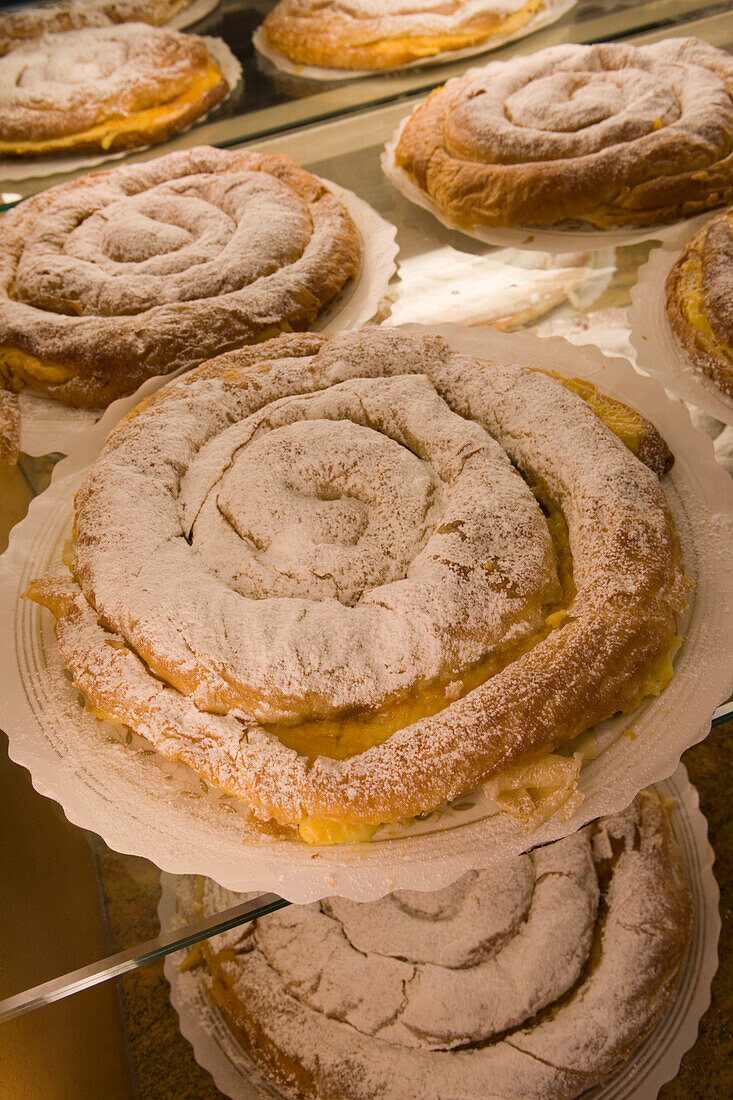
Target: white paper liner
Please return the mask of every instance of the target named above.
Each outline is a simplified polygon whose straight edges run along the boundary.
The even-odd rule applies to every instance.
[[[655,249],[639,273],[637,281],[631,292],[632,305],[629,314],[632,342],[636,350],[639,369],[658,380],[670,391],[728,425],[733,425],[733,399],[729,398],[705,375],[694,366],[677,340],[668,320],[666,309],[665,286],[667,275],[681,254],[681,249]]]
[[[170,29],[181,30],[203,19],[215,9],[221,0],[196,0],[167,21],[164,25]]]
[[[326,308],[311,327],[316,330],[331,333],[359,328],[375,315],[396,269],[397,244],[395,227],[355,194],[329,180],[321,181],[344,203],[356,227],[360,238],[362,261],[358,274]],[[58,452],[66,455],[102,415],[103,410],[87,410],[68,407],[29,389],[20,392],[21,431],[20,451],[33,456]],[[156,389],[180,372],[157,376],[150,380]],[[138,402],[135,393],[122,402]]]
[[[446,227],[497,247],[511,247],[559,253],[628,245],[648,240],[657,240],[667,243],[676,243],[708,220],[714,211],[708,211],[701,215],[668,225],[640,227],[597,229],[547,229],[528,227],[501,228],[478,225],[465,226],[452,220],[429,195],[416,185],[406,172],[395,163],[395,150],[403,130],[411,116],[412,111],[400,123],[392,137],[386,144],[380,159],[382,170],[389,181],[410,201],[427,211]],[[456,79],[462,80],[476,70],[470,70]]]
[[[55,156],[20,158],[0,158],[0,184],[13,181],[50,176],[90,169],[107,162],[121,159],[130,154],[142,152],[152,147],[148,144],[115,152],[68,156],[59,155]],[[193,120],[189,125],[176,132],[175,137],[187,132],[195,126],[200,125],[228,99],[242,77],[242,68],[238,60],[223,40],[215,37],[201,36],[214,60],[230,86],[227,95],[207,112]]]
[[[660,697],[646,700],[636,712],[603,722],[564,750],[578,749],[584,761],[578,778],[583,804],[568,822],[558,813],[531,834],[496,807],[487,788],[480,788],[408,825],[384,826],[371,843],[315,848],[295,840],[249,839],[241,802],[206,788],[197,775],[183,765],[164,760],[144,740],[121,727],[94,719],[62,669],[51,616],[37,605],[18,598],[32,578],[59,571],[60,554],[71,525],[73,495],[117,419],[157,386],[147,382],[133,398],[114,403],[70,457],[56,465],[49,489],[31,503],[28,516],[12,531],[9,549],[0,560],[0,613],[14,644],[0,668],[0,721],[10,739],[10,758],[29,769],[35,789],[61,803],[71,822],[99,833],[112,849],[148,858],[168,872],[204,874],[231,890],[273,891],[300,903],[335,894],[368,901],[395,889],[438,889],[471,868],[491,865],[573,832],[591,819],[623,809],[642,788],[670,776],[684,750],[707,736],[713,711],[733,690],[733,571],[729,570],[733,528],[733,482],[714,460],[711,441],[692,427],[686,407],[669,399],[656,381],[639,375],[626,360],[605,358],[595,347],[576,348],[561,339],[543,339],[527,334],[504,335],[491,328],[405,326],[406,331],[443,334],[457,351],[503,362],[519,362],[597,382],[606,393],[627,401],[655,422],[677,458],[664,486],[682,542],[686,574],[693,583],[689,608],[679,627],[684,641],[676,657],[676,675]]]
[[[668,810],[694,900],[693,935],[675,995],[665,1015],[628,1061],[624,1062],[605,1083],[583,1094],[584,1100],[654,1100],[660,1088],[677,1074],[682,1056],[696,1041],[700,1019],[710,1004],[710,986],[718,964],[718,941],[720,930],[719,891],[712,869],[714,855],[707,839],[707,821],[700,810],[697,792],[691,785],[682,764],[671,778],[656,787],[662,799],[673,800]],[[165,957],[164,971],[171,988],[171,1002],[178,1015],[181,1033],[191,1043],[197,1063],[212,1076],[218,1089],[233,1100],[271,1100],[282,1095],[267,1079],[232,1034],[218,1006],[209,999],[200,968],[180,971],[188,952],[184,950]],[[184,900],[192,885],[186,877],[161,875],[162,892],[158,910],[162,930],[167,931],[192,919]]]
[[[608,286],[615,270],[615,253],[613,249],[565,254],[560,262],[548,253],[508,249],[477,255],[461,252],[448,245],[411,256],[399,262],[399,282],[396,286],[390,316],[384,323],[391,326],[407,323],[455,323],[469,325],[503,322],[524,326],[554,310],[556,316],[590,306]]]
[[[634,363],[636,359],[636,353],[630,341],[630,333],[627,310],[620,307],[611,307],[598,311],[574,315],[568,318],[557,317],[544,321],[532,330],[542,338],[559,336],[576,345],[594,344],[607,356],[624,356]],[[704,430],[701,424],[694,425]]]
[[[256,50],[279,70],[288,74],[317,81],[350,80],[381,75],[405,69],[423,68],[465,59],[494,50],[510,42],[524,37],[556,21],[577,5],[577,0],[545,0],[546,8],[534,16],[520,29],[510,34],[496,35],[480,44],[458,50],[446,51],[385,70],[371,70],[341,69],[299,64],[293,62],[269,46],[264,37],[261,26],[255,30],[252,40]],[[517,0],[517,8],[522,7],[521,0]]]

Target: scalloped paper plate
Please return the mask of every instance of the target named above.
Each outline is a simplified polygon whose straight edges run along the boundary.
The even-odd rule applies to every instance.
[[[728,398],[706,375],[696,369],[677,340],[667,318],[665,286],[667,275],[681,254],[681,248],[663,248],[654,250],[639,273],[637,281],[631,292],[632,305],[628,315],[631,328],[631,340],[636,350],[639,369],[661,382],[667,389],[725,424],[733,425],[733,399]],[[699,224],[709,221],[711,215],[707,215]]]
[[[72,456],[57,465],[49,489],[32,503],[27,518],[12,531],[10,548],[0,561],[0,610],[14,644],[0,670],[0,720],[9,737],[11,758],[30,770],[35,789],[61,803],[70,821],[99,833],[112,849],[145,857],[171,873],[202,873],[234,891],[273,891],[300,903],[335,894],[368,901],[395,889],[438,889],[476,866],[489,866],[572,832],[590,820],[625,808],[640,789],[672,775],[684,750],[707,736],[713,710],[733,689],[733,572],[730,568],[730,547],[733,542],[733,482],[714,460],[711,440],[692,427],[686,407],[669,399],[656,381],[640,376],[626,360],[607,359],[596,349],[523,334],[504,335],[490,328],[404,326],[406,331],[443,335],[457,351],[505,362],[521,363],[595,381],[608,394],[628,401],[655,422],[677,457],[674,468],[665,479],[665,491],[681,537],[687,575],[694,583],[689,608],[680,626],[684,641],[676,657],[676,674],[660,698],[648,699],[636,712],[606,721],[563,749],[577,749],[584,758],[578,782],[585,801],[568,822],[557,814],[530,835],[509,815],[500,812],[482,787],[408,825],[383,827],[369,844],[315,848],[294,840],[253,839],[241,802],[210,789],[186,766],[163,760],[144,740],[121,727],[93,718],[62,669],[50,613],[18,597],[32,578],[58,568],[61,551],[71,525],[73,496],[111,427],[135,402],[130,399],[113,405]],[[136,401],[156,387],[148,385],[137,392]]]
[[[693,935],[674,998],[663,1018],[626,1063],[622,1064],[605,1083],[583,1094],[583,1100],[654,1100],[660,1088],[677,1074],[682,1057],[696,1041],[700,1019],[710,1004],[710,986],[718,964],[718,942],[720,930],[719,891],[712,869],[714,856],[707,839],[707,822],[699,807],[697,791],[691,786],[684,765],[680,765],[672,778],[658,785],[658,794],[674,802],[669,812],[694,900]],[[180,951],[165,958],[165,975],[171,987],[171,1002],[178,1015],[181,1033],[191,1043],[196,1061],[212,1076],[218,1089],[233,1100],[280,1100],[282,1094],[270,1084],[233,1035],[219,1009],[209,998],[199,968],[181,971],[180,966],[189,952]],[[189,880],[165,875],[161,878],[162,892],[158,910],[162,929],[166,930],[191,918],[178,893],[185,893]]]
[[[332,181],[323,179],[323,183],[343,202],[357,227],[362,251],[362,263],[358,274],[326,308],[311,327],[318,332],[334,333],[359,328],[372,318],[378,309],[396,269],[397,244],[395,227],[355,194]],[[67,454],[99,419],[104,410],[91,410],[66,407],[39,393],[26,389],[19,394],[21,418],[20,450],[34,457],[54,452]],[[149,381],[157,388],[177,375],[178,371],[168,375],[159,375]],[[138,403],[137,393],[123,399],[123,403]]]

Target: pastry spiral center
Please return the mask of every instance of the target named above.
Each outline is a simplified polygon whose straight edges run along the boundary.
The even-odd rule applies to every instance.
[[[13,295],[20,301],[59,313],[108,316],[137,314],[167,303],[200,300],[233,293],[295,261],[304,252],[314,230],[304,202],[283,183],[259,171],[244,171],[222,175],[192,175],[116,198],[88,215],[85,194],[57,211],[28,239],[17,268]]]
[[[216,488],[216,514],[210,504],[204,515],[225,520],[242,542],[237,574],[229,578],[238,591],[253,598],[268,596],[334,597],[346,604],[355,604],[368,589],[403,577],[433,524],[430,519],[440,495],[440,482],[432,470],[404,447],[376,431],[345,421],[313,420],[277,429],[240,450]],[[198,539],[204,521],[196,524],[193,544],[206,558],[212,531]],[[217,554],[210,563],[218,571]]]

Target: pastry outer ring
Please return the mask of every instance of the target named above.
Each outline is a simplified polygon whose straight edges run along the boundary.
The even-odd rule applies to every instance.
[[[667,276],[665,290],[667,316],[677,339],[694,366],[705,375],[729,398],[733,398],[733,207],[723,211],[699,229],[689,241]]]
[[[4,216],[0,256],[0,375],[11,389],[29,385],[66,405],[95,409],[137,389],[147,378],[194,365],[221,352],[287,328],[306,328],[358,270],[361,247],[356,227],[342,202],[319,180],[286,156],[224,151],[204,146],[74,179],[27,200]],[[144,243],[138,261],[117,262],[115,249],[126,248],[141,225],[154,246]],[[237,246],[236,234],[245,234],[248,217],[262,236],[258,262],[246,240]],[[239,224],[223,210],[235,188],[249,188],[239,207]],[[73,313],[73,294],[83,300],[82,313]],[[113,216],[100,236],[99,226],[109,208]],[[188,215],[191,240],[180,249]],[[155,204],[156,222],[146,220],[148,204]],[[179,257],[190,257],[188,283]],[[25,301],[18,293],[22,267]],[[201,289],[206,276],[209,296]],[[48,267],[60,273],[56,282]]]
[[[273,1083],[297,1100],[406,1100],[420,1094],[431,1100],[473,1100],[487,1089],[502,1100],[572,1100],[602,1081],[637,1048],[659,1020],[672,999],[692,934],[692,898],[672,831],[658,794],[644,790],[628,809],[489,872],[473,872],[438,893],[398,893],[369,904],[334,898],[305,907],[292,907],[202,942],[202,981],[239,1042]],[[421,956],[432,932],[446,943],[454,926],[458,943],[466,941],[465,959],[426,963]],[[227,904],[206,879],[203,883],[203,911]],[[412,927],[412,947],[391,942],[401,926]],[[428,915],[410,907],[414,900],[432,906]],[[564,913],[568,921],[566,938],[560,928]],[[509,915],[507,896],[517,904]]]
[[[207,112],[227,95],[230,87],[201,37],[142,23],[122,23],[98,27],[88,27],[33,39],[0,58],[0,156],[13,157],[51,156],[82,152],[114,152],[162,142]]]
[[[678,38],[640,47],[617,43],[553,46],[526,57],[491,62],[437,88],[407,119],[395,148],[395,164],[458,225],[497,227],[595,226],[600,228],[659,225],[704,212],[733,200],[733,61],[727,53],[695,38]],[[572,89],[579,79],[589,102],[576,106]]]
[[[131,413],[115,431],[77,496],[75,576],[77,580],[37,582],[34,597],[54,610],[61,653],[76,682],[99,711],[136,729],[164,755],[185,761],[215,785],[244,799],[261,817],[293,825],[306,815],[357,824],[404,819],[429,810],[530,755],[561,744],[624,706],[635,706],[655,670],[676,644],[676,615],[687,601],[678,540],[658,478],[621,443],[580,397],[540,371],[483,362],[452,353],[442,339],[412,337],[395,330],[372,329],[331,340],[317,336],[285,336],[262,346],[228,354],[169,385]],[[166,523],[154,519],[149,506],[156,498],[169,513],[185,465],[179,447],[197,449],[208,433],[244,414],[288,393],[317,392],[349,378],[413,375],[424,375],[458,414],[486,424],[518,467],[544,480],[566,515],[578,591],[564,619],[545,639],[481,685],[433,715],[402,728],[379,745],[341,761],[320,756],[312,764],[261,725],[226,713],[200,710],[188,696],[155,678],[116,630],[121,617],[130,626],[138,614],[110,588],[104,543],[116,559],[123,544],[133,578],[136,555],[119,508],[130,493],[149,504],[134,529],[165,538]],[[200,426],[204,407],[216,413],[201,437]],[[195,670],[188,689],[195,693],[203,681]],[[174,445],[166,458],[160,448],[166,435]],[[104,615],[94,608],[104,598]]]
[[[397,12],[395,3],[389,4],[390,12],[381,12],[372,4],[368,12],[351,12],[344,5],[316,3],[311,0],[281,0],[266,18],[262,26],[262,37],[268,46],[295,64],[345,70],[390,70],[444,53],[479,45],[497,35],[514,34],[546,7],[544,0],[518,0],[512,9],[498,3],[463,0],[451,5],[453,12],[417,10],[407,2],[403,12]],[[445,9],[446,5],[436,0],[433,9]]]
[[[61,2],[51,2],[25,6],[0,15],[0,57],[28,41],[49,33],[60,33],[92,26],[105,26],[125,22],[141,22],[156,26],[165,24],[195,0],[61,0]]]

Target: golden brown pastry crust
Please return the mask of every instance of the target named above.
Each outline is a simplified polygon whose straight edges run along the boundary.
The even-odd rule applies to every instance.
[[[36,39],[45,34],[65,32],[93,26],[106,26],[126,22],[140,22],[158,26],[164,24],[193,1],[191,0],[62,0],[33,6],[29,5],[0,14],[0,57],[31,40]]]
[[[395,165],[437,204],[453,225],[468,229],[483,226],[545,226],[589,223],[598,227],[662,224],[721,205],[733,199],[733,59],[725,52],[694,38],[672,39],[641,47],[619,44],[558,46],[476,69],[434,91],[409,117],[396,144]]]
[[[728,209],[717,215],[694,235],[669,273],[666,282],[666,310],[672,329],[694,367],[705,375],[729,398],[733,398],[733,209]]]
[[[343,204],[318,180],[287,157],[197,148],[83,177],[44,191],[5,214],[0,242],[0,377],[11,390],[28,385],[68,405],[96,408],[134,390],[150,375],[164,374],[287,327],[306,328],[358,270],[360,247],[357,231]]]
[[[351,70],[387,70],[442,53],[488,43],[494,36],[515,33],[546,6],[543,0],[520,0],[515,9],[507,11],[499,2],[472,0],[436,0],[428,6],[417,6],[409,2],[342,3],[337,0],[281,0],[264,21],[262,31],[267,45],[296,64]]]
[[[495,1100],[573,1100],[607,1077],[638,1048],[671,1003],[692,935],[693,901],[672,830],[656,793],[645,790],[624,813],[603,818],[578,833],[490,871],[473,871],[442,891],[401,891],[369,904],[337,898],[285,910],[201,943],[203,966],[200,979],[244,1049],[286,1096],[305,1100],[446,1100],[472,1100],[489,1095]],[[239,900],[204,881],[200,890],[205,913]]]
[[[657,478],[625,448],[578,395],[540,372],[455,356],[441,340],[411,337],[391,329],[369,329],[349,337],[292,336],[221,357],[163,388],[117,428],[77,496],[74,580],[36,582],[29,594],[56,614],[60,649],[78,685],[99,711],[139,731],[165,755],[183,759],[216,785],[244,799],[260,816],[295,826],[308,816],[359,825],[398,820],[425,812],[528,757],[555,747],[665,684],[686,589],[676,532]],[[424,536],[410,518],[414,492],[441,505],[437,519],[427,504],[424,550],[377,554],[375,580],[338,600],[337,568],[363,522],[359,489],[329,487],[341,461],[328,432],[347,431],[352,442],[377,447],[374,475],[384,487],[396,461],[410,462],[456,440],[457,431],[474,432],[473,454],[493,453],[486,425],[524,476],[520,480],[503,457],[492,469],[490,500],[474,498],[468,481],[442,491],[427,467],[397,478],[399,506],[373,509],[390,547]],[[279,441],[298,448],[298,471],[315,470],[310,490],[284,475],[283,491],[253,489],[277,464],[257,454]],[[453,518],[459,500],[472,501],[469,521]],[[370,464],[351,459],[348,467],[357,478]],[[549,510],[547,523],[533,498],[536,491]],[[139,498],[145,518],[126,515]],[[433,436],[415,435],[418,424],[432,425]],[[394,439],[412,440],[404,453]]]
[[[163,141],[194,121],[223,99],[230,87],[201,38],[140,23],[129,23],[42,36],[0,58],[0,157],[56,156],[73,152],[124,150]]]

